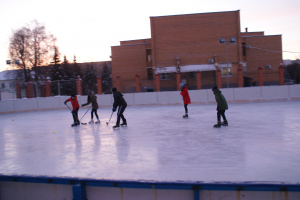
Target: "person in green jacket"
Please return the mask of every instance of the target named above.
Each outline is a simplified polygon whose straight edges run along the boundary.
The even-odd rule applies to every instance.
[[[217,120],[218,120],[217,124],[214,125],[215,128],[219,128],[222,126],[220,125],[227,126],[228,126],[228,122],[225,115],[225,111],[228,109],[228,105],[226,100],[224,96],[222,94],[220,90],[216,87],[215,86],[212,90],[215,96],[215,99],[217,103]],[[223,120],[222,124],[221,122],[221,115],[223,119]]]

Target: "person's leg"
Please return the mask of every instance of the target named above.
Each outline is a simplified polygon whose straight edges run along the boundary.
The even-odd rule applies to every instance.
[[[128,105],[122,105],[122,107],[120,111],[120,116],[123,122],[121,125],[127,125],[127,121],[124,116],[123,114],[127,106]]]
[[[80,124],[78,117],[78,112],[79,108],[76,108],[74,112],[75,112],[76,123],[79,124]]]
[[[185,111],[185,115],[183,115],[183,118],[188,118],[188,107],[187,109],[188,104],[184,104]]]
[[[77,122],[77,118],[76,117],[75,110],[73,110],[72,113],[73,118],[75,125]]]
[[[223,122],[221,124],[225,126],[228,126],[228,124],[225,114],[225,110],[221,110],[223,111],[220,113],[223,119]]]
[[[217,112],[217,120],[218,120],[217,124],[214,125],[215,128],[220,128],[221,126],[221,121],[220,123],[221,117],[221,112],[219,109]]]
[[[218,123],[221,122],[221,110],[218,110],[217,115]]]
[[[97,109],[94,109],[94,112],[97,119],[99,119],[97,112]]]
[[[122,108],[122,106],[119,106],[117,114],[117,119],[116,126],[119,126],[120,124],[120,116],[121,118],[120,112]]]
[[[188,104],[184,104],[185,112],[187,115],[188,113],[188,107],[187,109]]]
[[[91,120],[93,120],[93,115],[94,109],[92,109],[91,112]]]

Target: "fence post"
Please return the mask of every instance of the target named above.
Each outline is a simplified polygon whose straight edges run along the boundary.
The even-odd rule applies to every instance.
[[[197,71],[197,88],[199,91],[202,87],[201,86],[201,71]]]
[[[159,92],[160,90],[160,76],[157,72],[155,75],[156,83],[156,91]]]
[[[46,92],[45,91],[46,94],[45,95],[46,97],[50,97],[51,95],[51,84],[50,80],[46,80],[45,84],[45,88]]]
[[[102,94],[102,78],[101,77],[97,77],[97,92],[98,94]]]
[[[279,85],[284,85],[284,68],[282,64],[280,64],[279,69]]]
[[[16,97],[19,99],[21,99],[21,88],[20,83],[16,83]]]
[[[32,82],[27,82],[26,88],[28,88],[26,90],[27,98],[33,98],[33,86]]]
[[[178,91],[180,91],[180,86],[179,86],[181,81],[180,76],[181,75],[179,71],[178,73],[177,71],[176,76],[177,90]]]
[[[216,74],[217,77],[216,78],[217,87],[220,88],[222,88],[222,84],[221,71],[220,69],[217,69]]]
[[[258,84],[259,86],[263,86],[263,69],[260,65],[260,67],[258,67]]]
[[[238,70],[237,74],[238,72],[238,87],[243,87],[243,72],[242,68],[238,68],[237,72]]]
[[[137,73],[135,77],[136,79],[136,92],[139,93],[140,93],[140,77]]]
[[[78,76],[77,80],[76,81],[77,95],[82,95],[83,91],[82,93],[82,79]]]

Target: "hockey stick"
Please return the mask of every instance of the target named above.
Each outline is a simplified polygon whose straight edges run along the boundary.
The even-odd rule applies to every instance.
[[[72,113],[72,115],[76,117],[79,122],[83,125],[87,125],[87,123],[81,123],[78,118],[78,117],[74,115],[74,114],[70,108],[67,104],[65,104],[69,109]]]
[[[81,120],[86,114],[90,109],[90,108],[93,106],[89,107],[87,111],[86,110],[85,114],[81,117],[80,122]],[[85,124],[87,124],[86,122]]]
[[[108,125],[112,117],[113,113],[113,111],[110,117],[109,122],[106,122],[107,126]]]

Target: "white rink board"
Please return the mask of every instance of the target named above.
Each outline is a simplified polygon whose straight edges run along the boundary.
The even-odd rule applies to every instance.
[[[269,86],[255,87],[233,88],[225,88],[221,89],[223,95],[224,95],[228,102],[242,102],[263,101],[286,100],[300,99],[300,85],[287,85],[283,86]],[[66,108],[64,101],[70,97],[66,96],[54,96],[56,97],[51,97],[27,99],[20,99],[0,101],[0,113],[15,112],[37,110],[51,109]],[[183,104],[182,96],[180,95],[180,91],[168,91],[166,92],[133,93],[123,93],[124,97],[128,105],[151,105],[156,104],[160,105],[169,104]],[[206,90],[189,90],[192,103],[211,103],[215,102],[215,98],[210,88]],[[105,94],[101,95],[97,95],[97,99],[99,106],[110,107],[113,103],[113,96],[110,94]],[[78,100],[80,105],[87,102],[87,96],[82,96],[78,95]]]

